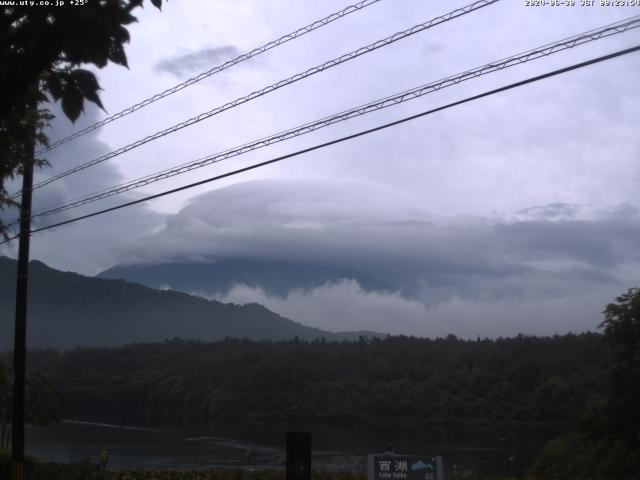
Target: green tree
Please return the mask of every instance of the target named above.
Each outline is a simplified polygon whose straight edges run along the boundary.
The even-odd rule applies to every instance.
[[[28,376],[26,383],[26,393],[25,416],[28,423],[35,425],[46,425],[52,422],[58,421],[64,406],[62,397],[58,390],[40,373],[34,373]],[[12,370],[0,359],[0,450],[7,449],[9,445],[9,430],[8,426],[11,419],[11,392],[13,381]]]
[[[605,320],[599,326],[604,329],[605,339],[609,348],[609,365],[606,372],[605,390],[601,399],[590,405],[567,434],[549,443],[537,460],[533,469],[534,473],[544,478],[565,479],[583,478],[588,479],[640,480],[640,288],[632,288],[604,309]]]
[[[137,20],[130,12],[143,5],[143,0],[90,0],[81,5],[72,7],[22,6],[5,6],[0,8],[0,107],[0,210],[18,206],[7,195],[5,182],[21,174],[21,166],[25,160],[31,160],[31,145],[35,142],[46,145],[47,141],[44,129],[52,118],[47,110],[33,107],[51,98],[61,102],[62,111],[74,122],[83,110],[85,99],[103,107],[98,94],[100,87],[94,73],[78,67],[83,64],[92,64],[102,69],[110,62],[127,67],[127,60],[124,48],[130,37],[126,26]],[[0,233],[6,236],[6,229],[0,220]],[[159,9],[163,0],[150,0]],[[46,165],[45,159],[36,159],[36,165]]]
[[[640,450],[640,288],[633,288],[623,295],[617,298],[617,303],[612,303],[607,306],[604,312],[605,320],[601,325],[604,329],[606,338],[611,354],[611,364],[608,374],[608,405],[614,428],[624,442],[636,450]],[[638,470],[640,474],[640,464]]]
[[[10,420],[11,412],[11,376],[8,368],[4,362],[0,361],[0,451],[4,450],[8,446],[9,440],[9,433],[8,424]]]

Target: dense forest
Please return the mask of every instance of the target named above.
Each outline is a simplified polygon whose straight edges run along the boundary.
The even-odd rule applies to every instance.
[[[426,426],[460,424],[522,426],[556,429],[562,426],[594,398],[599,386],[605,353],[603,337],[592,333],[539,338],[526,336],[506,339],[465,341],[452,336],[434,340],[405,337],[389,337],[385,339],[362,339],[358,342],[292,341],[276,342],[229,339],[212,343],[190,342],[178,340],[113,348],[81,348],[65,351],[41,350],[30,352],[29,367],[45,376],[61,393],[67,404],[67,415],[132,422],[178,422],[219,418],[286,423],[301,423],[391,425],[418,428]]]
[[[574,480],[578,478],[610,480],[640,480],[640,288],[632,288],[607,306],[604,312],[605,320],[600,326],[603,330],[608,353],[601,393],[596,401],[590,403],[565,433],[548,444],[535,463],[533,470],[539,478]]]

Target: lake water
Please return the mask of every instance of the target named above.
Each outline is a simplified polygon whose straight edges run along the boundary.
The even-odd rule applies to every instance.
[[[26,434],[26,452],[43,460],[62,462],[73,462],[87,460],[98,462],[100,449],[106,448],[110,451],[109,468],[176,468],[181,469],[222,467],[227,468],[283,468],[286,428],[260,424],[220,424],[196,428],[172,427],[150,428],[94,422],[67,421],[48,427],[28,427]],[[470,471],[476,473],[502,475],[522,475],[549,438],[550,434],[527,431],[517,431],[446,429],[408,432],[385,429],[353,428],[312,428],[313,469],[366,471],[366,454],[383,452],[390,443],[395,453],[423,455],[443,455],[446,471]]]

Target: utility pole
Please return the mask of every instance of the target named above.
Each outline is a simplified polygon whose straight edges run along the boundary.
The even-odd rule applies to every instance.
[[[27,152],[28,156],[23,162],[23,181],[20,214],[20,225],[18,259],[15,318],[14,357],[14,379],[12,405],[11,470],[11,480],[23,480],[24,448],[25,414],[26,345],[28,275],[31,220],[33,178],[35,147],[35,124],[34,127],[34,138],[32,138]],[[35,102],[33,108],[37,108]]]

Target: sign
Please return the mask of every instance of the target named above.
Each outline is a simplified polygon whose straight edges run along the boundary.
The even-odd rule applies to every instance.
[[[387,453],[383,454],[372,454],[368,456],[368,480],[444,480],[442,456],[417,456],[399,455]]]
[[[100,462],[103,468],[106,467],[109,457],[109,451],[106,449],[102,449],[100,452]]]

